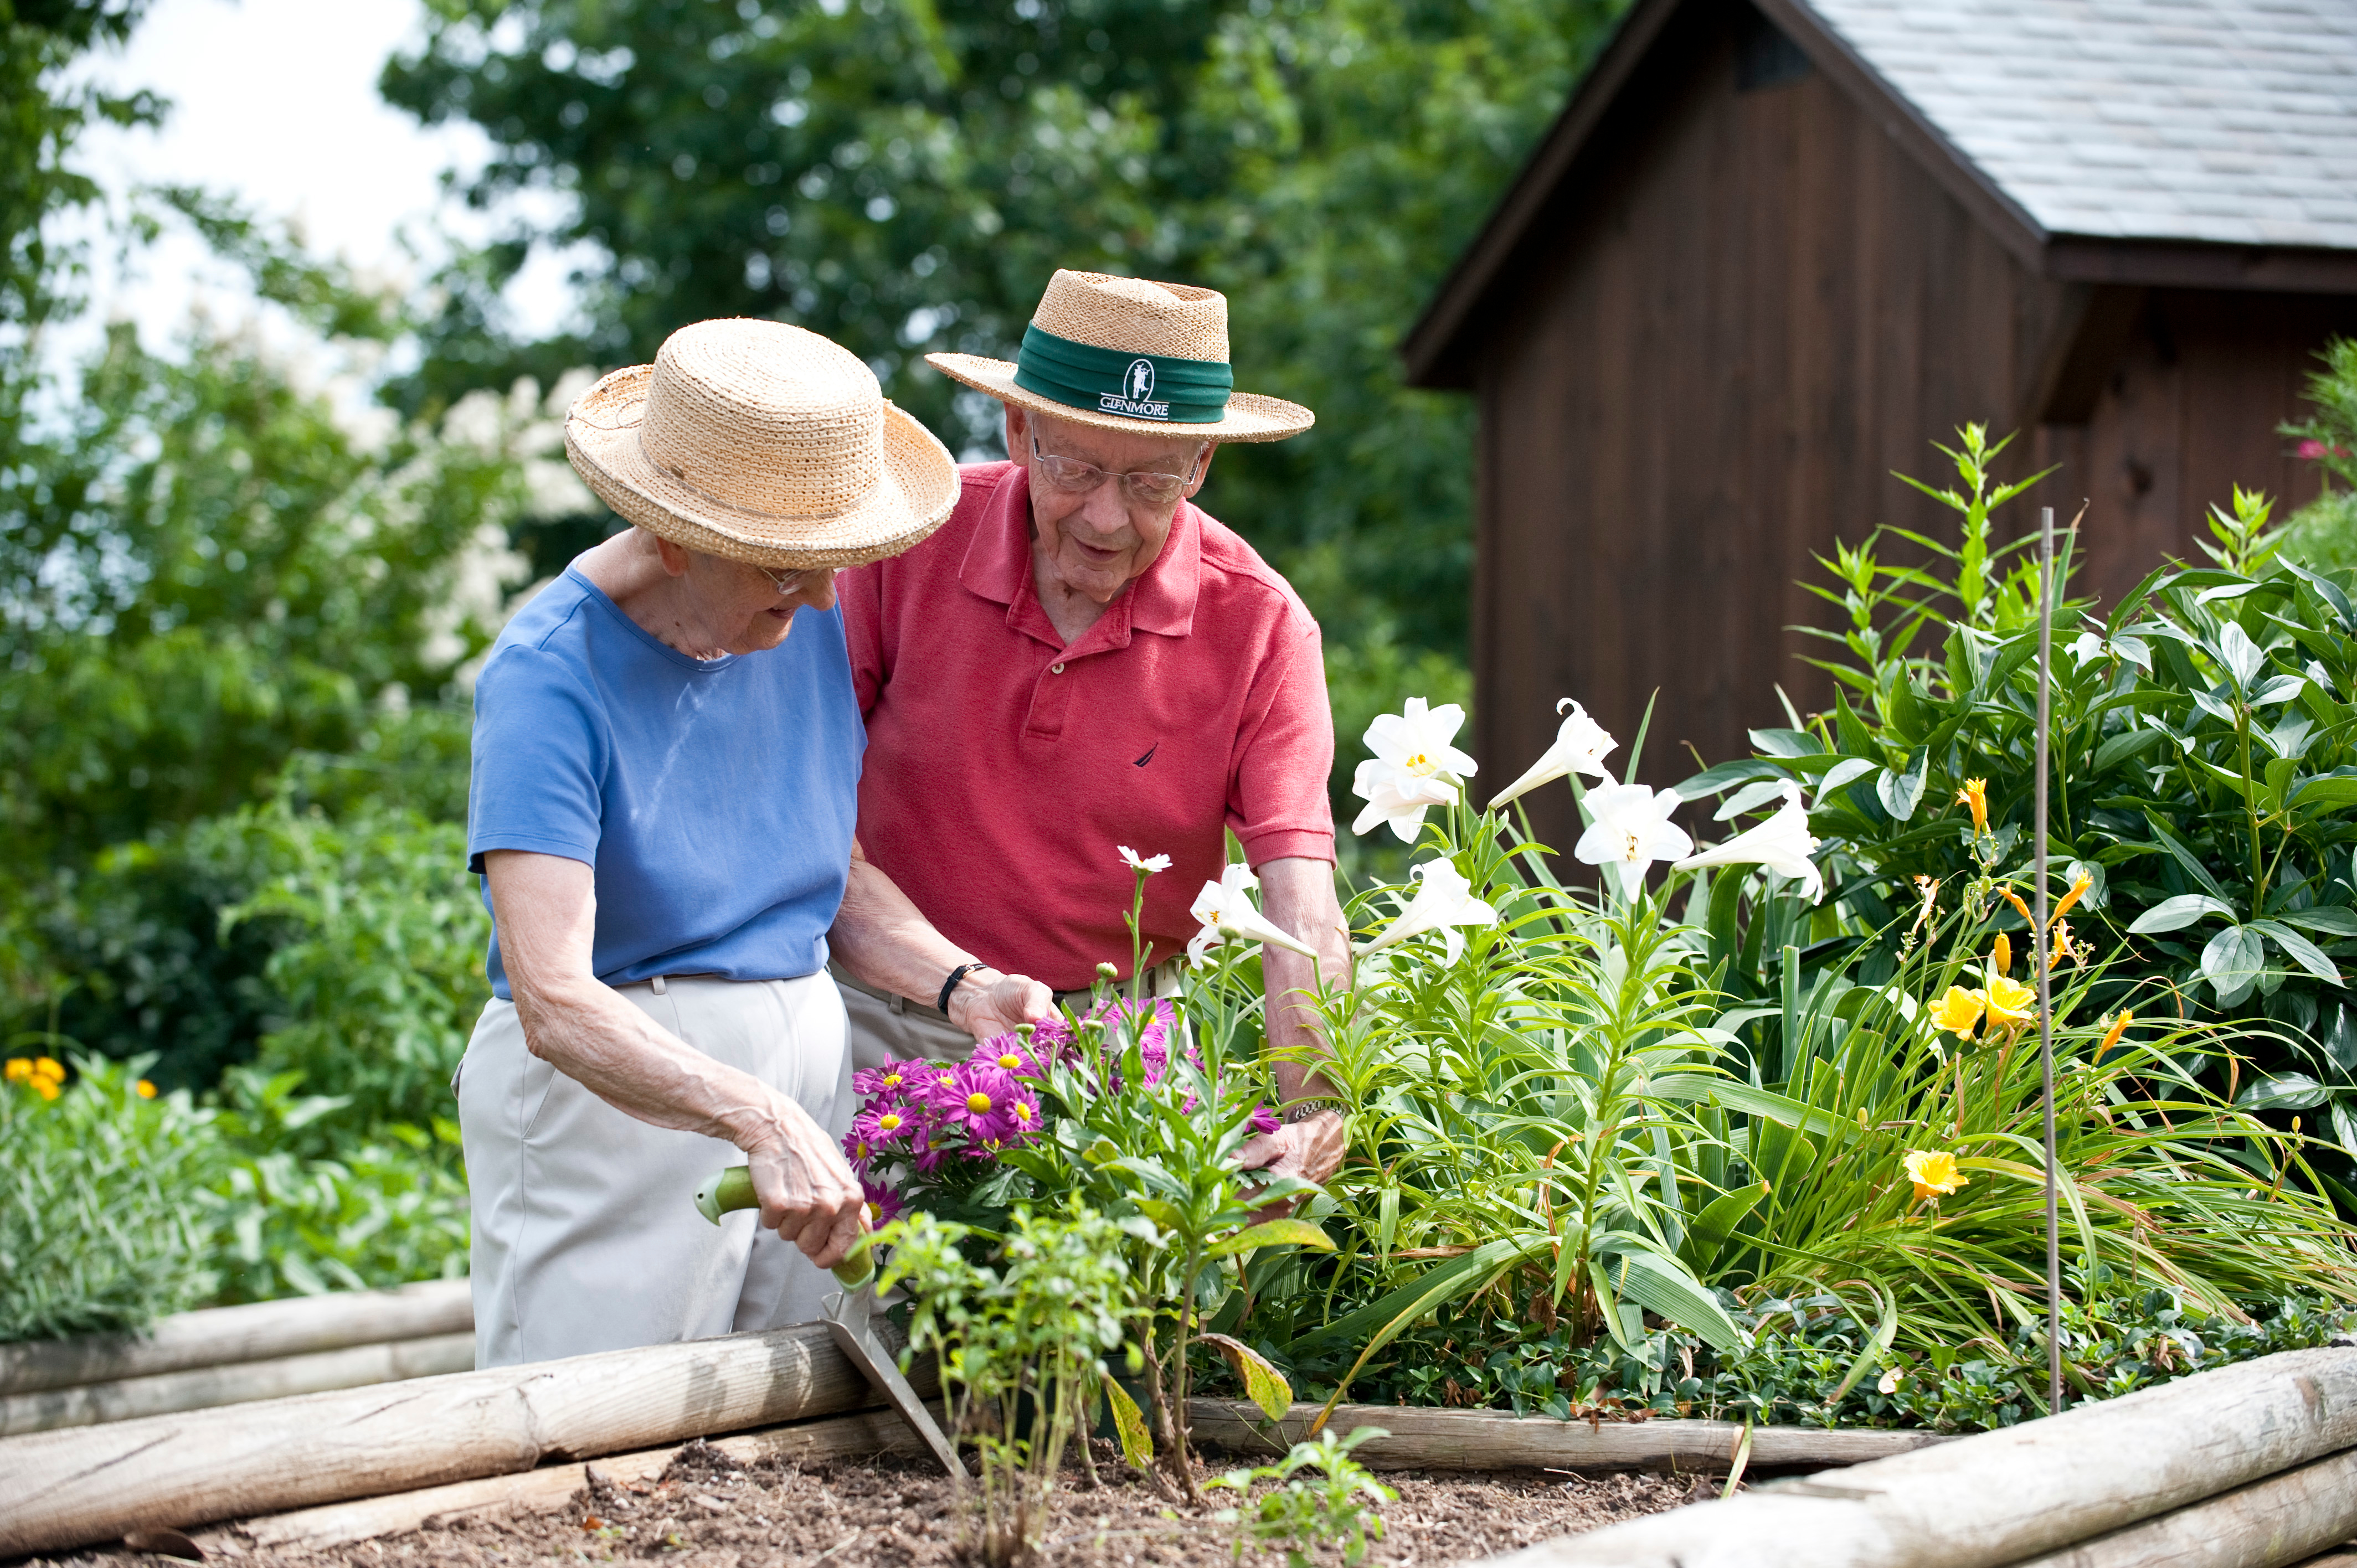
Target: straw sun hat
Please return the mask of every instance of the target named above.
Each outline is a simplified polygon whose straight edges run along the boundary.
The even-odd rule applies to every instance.
[[[1226,298],[1211,289],[1060,269],[1053,276],[1024,337],[1016,363],[960,353],[930,353],[928,364],[999,400],[1084,425],[1119,431],[1255,442],[1281,440],[1311,428],[1314,413],[1283,399],[1231,391]]]
[[[568,458],[588,486],[620,516],[693,551],[784,569],[848,566],[892,555],[919,542],[946,520],[959,491],[954,463],[945,447],[917,421],[882,398],[876,376],[859,359],[821,335],[764,319],[720,319],[683,327],[664,340],[654,362],[609,373],[574,403],[564,425]]]

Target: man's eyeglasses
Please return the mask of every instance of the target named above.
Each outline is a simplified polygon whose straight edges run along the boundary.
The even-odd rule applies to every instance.
[[[757,565],[756,569],[770,581],[775,591],[781,596],[791,596],[802,587],[805,573],[800,570],[780,571]]]
[[[1118,479],[1125,499],[1135,505],[1159,509],[1171,507],[1200,477],[1211,446],[1207,441],[1185,475],[1136,471],[1114,474],[1075,458],[1043,452],[1035,432],[1029,436],[1035,470],[1053,489],[1071,495],[1091,492],[1110,479]]]

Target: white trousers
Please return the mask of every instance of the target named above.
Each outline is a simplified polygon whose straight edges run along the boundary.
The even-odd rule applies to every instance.
[[[493,998],[478,1022],[456,1080],[472,1215],[471,1276],[479,1369],[810,1322],[834,1283],[748,1211],[730,1213],[715,1228],[694,1208],[693,1193],[710,1175],[745,1159],[728,1142],[652,1126],[617,1110],[527,1050],[514,1005]],[[732,982],[700,976],[618,986],[619,993],[692,1047],[748,1072],[788,1095],[837,1138],[847,1133],[856,1106],[843,1008],[834,983],[824,972],[791,981]]]

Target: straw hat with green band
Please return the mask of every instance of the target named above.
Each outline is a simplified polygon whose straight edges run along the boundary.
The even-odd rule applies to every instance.
[[[1016,363],[954,352],[931,354],[927,361],[944,373],[998,399],[1071,422],[1111,430],[1243,442],[1275,441],[1300,434],[1315,424],[1311,411],[1284,400],[1231,390],[1226,299],[1216,290],[1060,269],[1053,276],[1022,341]]]

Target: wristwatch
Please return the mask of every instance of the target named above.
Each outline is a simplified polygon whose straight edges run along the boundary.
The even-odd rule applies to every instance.
[[[1321,1112],[1330,1110],[1340,1114],[1347,1114],[1347,1103],[1338,1097],[1319,1097],[1297,1101],[1285,1107],[1281,1113],[1281,1122],[1286,1125],[1298,1124]]]

